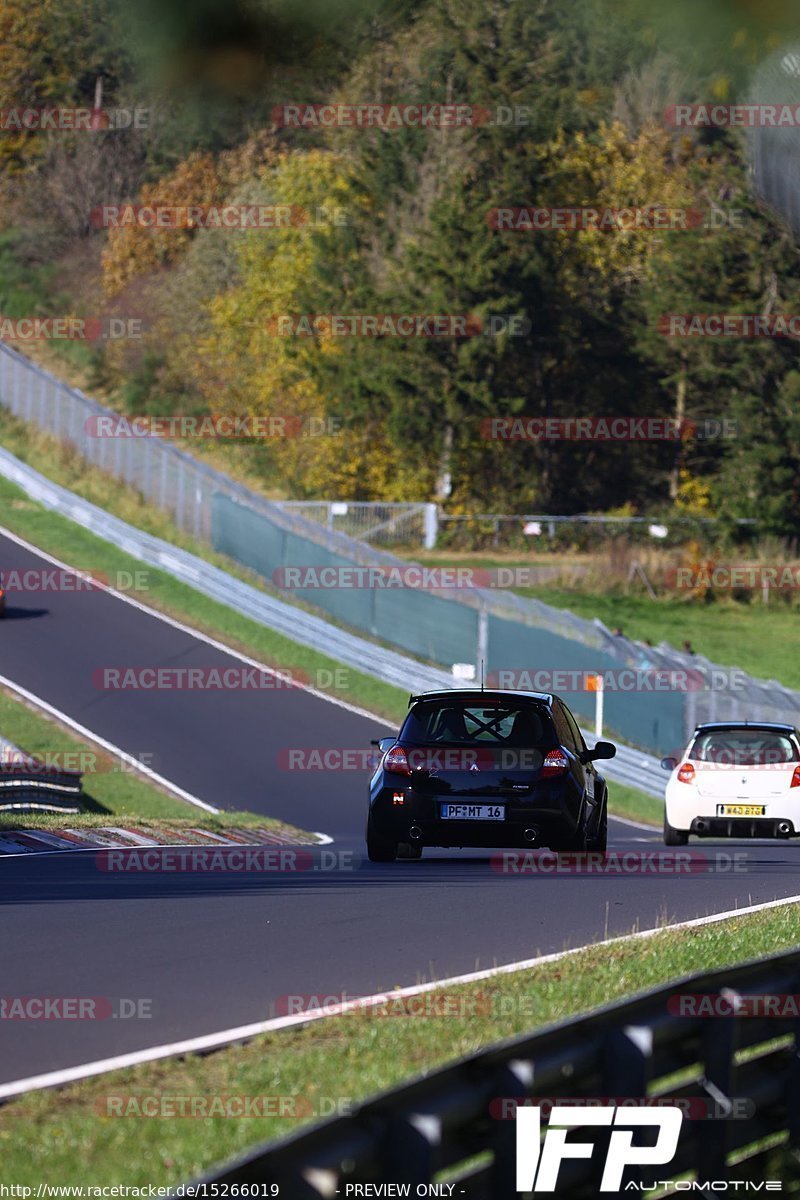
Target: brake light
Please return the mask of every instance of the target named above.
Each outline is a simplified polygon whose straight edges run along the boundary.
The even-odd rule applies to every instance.
[[[795,767],[790,785],[790,787],[800,787],[800,765]]]
[[[557,749],[548,752],[544,759],[541,771],[541,778],[555,777],[565,773],[569,765],[569,761],[564,751]]]
[[[394,745],[386,754],[383,761],[383,769],[391,773],[395,773],[403,775],[410,775],[411,771],[407,755],[405,749],[399,745]]]
[[[694,766],[690,763],[683,763],[678,771],[677,776],[678,781],[688,784],[694,780],[695,772]]]

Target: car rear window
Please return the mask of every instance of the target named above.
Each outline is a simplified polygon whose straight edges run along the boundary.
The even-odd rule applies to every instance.
[[[789,734],[755,727],[746,729],[712,730],[698,734],[689,754],[690,759],[717,765],[748,766],[771,765],[798,761],[800,757],[796,743]]]
[[[522,702],[497,704],[478,703],[465,705],[443,702],[417,704],[408,715],[401,732],[401,739],[414,744],[435,744],[439,743],[492,746],[552,748],[558,745],[550,715],[542,707]]]

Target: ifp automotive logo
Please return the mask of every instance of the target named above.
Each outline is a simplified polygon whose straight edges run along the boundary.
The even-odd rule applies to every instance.
[[[542,1112],[541,1107],[519,1107],[516,1114],[516,1188],[518,1192],[555,1192],[560,1168],[564,1159],[591,1159],[597,1147],[590,1141],[566,1141],[570,1129],[584,1126],[614,1127],[608,1139],[608,1146],[600,1187],[601,1192],[619,1193],[626,1167],[664,1165],[670,1163],[676,1154],[683,1116],[680,1108],[634,1109],[612,1105],[588,1108],[556,1105],[551,1110],[545,1137],[541,1142]],[[634,1130],[648,1126],[658,1129],[655,1145],[634,1145]]]

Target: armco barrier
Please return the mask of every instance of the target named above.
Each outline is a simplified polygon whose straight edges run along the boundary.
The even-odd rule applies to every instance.
[[[0,736],[0,811],[11,810],[40,809],[73,812],[80,812],[82,791],[82,772],[48,765],[38,761],[5,739]]]
[[[470,1200],[519,1200],[516,1184],[516,1120],[501,1118],[503,1100],[581,1100],[620,1104],[647,1097],[652,1105],[667,1101],[685,1109],[675,1157],[668,1164],[636,1168],[625,1175],[623,1188],[613,1196],[635,1196],[661,1180],[672,1181],[692,1172],[696,1181],[718,1184],[693,1195],[745,1194],[743,1189],[724,1188],[721,1181],[780,1181],[787,1192],[800,1181],[800,1019],[738,1014],[749,996],[797,996],[800,991],[800,953],[795,952],[686,979],[545,1030],[490,1047],[355,1107],[352,1111],[278,1143],[262,1146],[195,1183],[236,1186],[271,1185],[294,1200],[382,1194],[371,1188],[359,1192],[347,1185],[407,1184],[413,1197],[417,1187],[443,1179],[457,1182],[452,1194]],[[576,1130],[574,1140],[597,1143],[591,1158],[563,1160],[554,1194],[577,1200],[598,1200],[602,1166],[608,1144],[597,1127]],[[696,1007],[696,996],[707,995],[719,1016],[679,1015]],[[633,1132],[634,1145],[654,1144],[643,1129]]]
[[[51,481],[4,450],[0,449],[0,474],[21,488],[28,496],[122,549],[134,558],[166,572],[204,594],[253,619],[344,664],[410,693],[457,686],[452,674],[431,667],[363,639],[241,581],[192,554],[128,524]],[[620,745],[617,757],[602,768],[607,777],[659,797],[663,797],[666,777],[652,756]]]

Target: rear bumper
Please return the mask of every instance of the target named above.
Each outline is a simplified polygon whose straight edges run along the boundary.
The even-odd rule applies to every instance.
[[[526,848],[555,846],[572,838],[577,831],[582,815],[578,804],[572,812],[565,805],[543,804],[531,799],[524,803],[513,801],[504,804],[505,820],[444,820],[439,815],[439,805],[446,797],[421,796],[406,792],[402,806],[392,805],[392,792],[381,792],[371,804],[371,818],[376,831],[393,841],[411,842],[421,846],[493,848],[513,847]],[[477,797],[470,797],[470,803],[499,804],[497,797]]]
[[[788,788],[782,793],[750,797],[698,795],[694,789],[670,780],[667,786],[665,798],[667,820],[673,828],[699,836],[736,837],[777,837],[800,836],[800,788]],[[749,816],[723,815],[719,810],[721,805],[746,805],[763,806],[765,813]],[[791,833],[782,832],[780,826],[791,826]]]
[[[699,837],[773,838],[782,839],[800,836],[800,832],[792,820],[772,817],[738,817],[698,816],[693,819],[689,828],[690,833]]]

